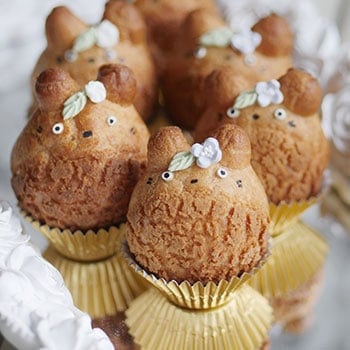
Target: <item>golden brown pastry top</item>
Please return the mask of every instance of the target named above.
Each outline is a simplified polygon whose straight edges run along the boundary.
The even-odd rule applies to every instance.
[[[250,164],[251,149],[249,139],[242,129],[236,126],[227,125],[217,130],[213,138],[191,147],[178,127],[164,127],[151,137],[148,146],[148,167],[135,188],[129,205],[126,237],[131,251],[144,269],[168,280],[174,279],[180,282],[186,280],[192,283],[199,281],[206,283],[210,281],[218,282],[222,279],[229,279],[251,269],[259,263],[266,252],[268,237],[267,227],[269,221],[267,199],[262,186]]]
[[[276,14],[272,14],[262,19],[252,28],[243,32],[233,32],[227,25],[221,16],[214,11],[199,9],[192,12],[187,16],[179,30],[174,50],[166,56],[166,62],[162,82],[166,105],[175,123],[186,129],[193,129],[204,109],[205,102],[208,98],[205,86],[205,81],[215,71],[228,73],[232,76],[231,81],[238,80],[234,85],[241,85],[245,81],[246,88],[257,82],[279,77],[285,73],[292,65],[291,57],[293,36],[286,20]],[[226,91],[218,86],[219,91]],[[237,87],[236,94],[241,91]]]
[[[252,166],[262,181],[270,201],[277,204],[282,201],[304,200],[319,193],[322,184],[323,174],[328,162],[329,152],[328,143],[323,133],[318,112],[320,107],[321,99],[321,90],[316,79],[304,71],[291,69],[275,83],[274,92],[278,90],[283,100],[271,100],[266,106],[262,106],[259,101],[255,99],[242,108],[236,102],[244,96],[248,96],[246,92],[255,93],[257,88],[250,87],[237,96],[237,92],[230,91],[230,81],[234,79],[227,75],[223,75],[218,72],[207,80],[207,90],[210,95],[206,110],[196,128],[196,138],[198,139],[211,134],[216,127],[227,123],[241,126],[248,134],[252,144]],[[216,89],[220,85],[225,91]]]
[[[132,104],[136,86],[135,79],[132,73],[127,67],[119,65],[105,65],[100,68],[99,80],[88,84],[90,88],[81,89],[68,73],[58,68],[51,68],[41,73],[36,82],[36,98],[39,107],[33,115],[19,137],[13,149],[11,163],[13,176],[12,184],[21,208],[38,220],[55,227],[86,230],[107,227],[113,224],[119,224],[125,217],[131,192],[146,161],[146,149],[149,134],[146,127]],[[80,111],[73,109],[80,105]]]
[[[111,0],[106,3],[105,10],[101,23],[94,26],[97,39],[91,33],[91,27],[73,14],[68,8],[61,6],[54,8],[46,20],[46,27],[47,47],[39,58],[32,75],[32,80],[34,85],[36,79],[43,70],[53,67],[59,67],[65,70],[82,86],[96,77],[100,66],[110,63],[119,63],[127,66],[133,70],[137,83],[135,106],[143,118],[147,119],[152,111],[156,97],[156,85],[157,79],[154,66],[147,43],[146,28],[143,18],[139,11],[134,5],[122,0]]]

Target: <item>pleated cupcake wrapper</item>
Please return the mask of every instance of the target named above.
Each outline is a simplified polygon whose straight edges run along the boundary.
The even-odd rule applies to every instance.
[[[310,207],[316,203],[320,200],[321,196],[315,196],[317,197],[312,197],[308,200],[300,201],[288,202],[282,202],[277,205],[273,203],[269,204],[271,224],[270,225],[270,232],[272,237],[274,237],[285,231],[290,226],[294,224],[300,217],[303,212]]]
[[[183,309],[175,305],[168,300],[156,289],[150,289],[132,302],[126,313],[126,323],[134,340],[142,349],[149,350],[174,350],[192,350],[196,349],[217,350],[228,350],[259,349],[267,339],[273,318],[271,308],[266,299],[247,285],[243,285],[236,290],[228,303],[218,308],[204,311]]]
[[[294,290],[306,282],[321,270],[325,262],[328,251],[328,245],[322,236],[310,228],[300,221],[290,225],[286,231],[272,239],[272,247],[271,254],[262,268],[249,280],[249,284],[268,298],[277,297]]]
[[[87,313],[93,318],[97,318],[115,315],[117,312],[124,311],[134,299],[146,290],[150,286],[144,280],[131,269],[120,254],[116,254],[109,258],[102,261],[85,263],[73,261],[65,258],[58,253],[54,248],[50,247],[44,252],[43,256],[59,270],[63,277],[66,285],[72,295],[75,304],[78,308]]]
[[[67,229],[63,230],[58,228],[52,228],[47,225],[43,225],[38,221],[34,220],[31,216],[22,211],[22,214],[32,225],[46,237],[55,248],[58,251],[65,257],[78,261],[96,261],[107,258],[115,254],[120,248],[121,241],[123,238],[123,224],[118,228],[112,225],[108,230],[101,229],[96,232],[92,230],[85,232],[78,230],[73,232]]]
[[[168,282],[165,279],[156,277],[154,274],[149,273],[139,266],[135,260],[128,247],[126,241],[122,241],[121,251],[130,266],[141,276],[155,287],[171,302],[181,307],[191,309],[203,310],[217,307],[229,301],[234,291],[252,277],[261,267],[267,259],[267,255],[259,264],[259,265],[248,272],[243,273],[240,277],[234,277],[227,281],[226,280],[222,280],[217,284],[210,282],[204,285],[200,282],[197,282],[192,285],[187,281],[179,283],[174,280]]]

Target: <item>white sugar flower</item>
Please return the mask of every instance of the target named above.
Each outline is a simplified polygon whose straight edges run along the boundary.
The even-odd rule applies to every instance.
[[[258,103],[261,107],[266,107],[273,103],[274,104],[278,104],[282,103],[284,98],[282,93],[280,89],[280,83],[276,80],[269,80],[271,81],[257,83],[255,87],[255,90],[258,95],[257,99]]]
[[[96,103],[103,102],[106,98],[106,94],[107,96],[106,90],[102,82],[96,81],[90,81],[89,83],[85,85],[85,92],[91,102]]]
[[[245,55],[249,55],[253,53],[258,46],[260,45],[262,38],[260,34],[256,32],[254,32],[250,30],[246,30],[241,32],[236,33],[232,36],[231,43],[232,47],[236,49]]]
[[[196,164],[202,168],[206,168],[220,161],[222,157],[222,152],[219,146],[218,141],[214,138],[210,137],[205,140],[203,144],[195,143],[191,148],[191,152],[196,159]]]
[[[98,46],[102,48],[108,48],[113,46],[118,43],[119,39],[119,31],[117,27],[112,23],[108,20],[103,20],[99,25],[95,27],[96,42],[97,46]]]
[[[323,126],[327,135],[333,142],[336,148],[342,153],[346,155],[350,155],[350,86],[346,86],[335,94],[329,94],[325,96],[322,106],[323,116]]]

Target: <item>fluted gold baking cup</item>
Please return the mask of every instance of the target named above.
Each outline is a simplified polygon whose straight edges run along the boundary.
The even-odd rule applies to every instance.
[[[272,310],[266,299],[247,285],[243,285],[234,292],[231,301],[219,308],[203,311],[183,309],[173,304],[155,289],[150,289],[132,302],[126,313],[126,324],[128,325],[130,334],[134,337],[134,341],[143,349],[150,350],[166,349],[171,350],[175,349],[190,350],[199,349],[214,350],[226,350],[259,349],[268,337],[269,330],[272,323]]]
[[[272,237],[276,236],[285,230],[299,219],[302,213],[307,209],[320,200],[320,196],[312,197],[308,200],[300,201],[288,202],[282,202],[277,205],[273,203],[269,203],[271,221],[270,228],[270,233]]]
[[[315,275],[321,269],[325,262],[328,251],[328,245],[324,238],[319,234],[300,221],[292,225],[283,233],[273,238],[271,254],[262,268],[250,279],[248,283],[268,298],[280,296],[299,287]]]
[[[105,260],[97,262],[78,262],[67,259],[61,256],[54,248],[50,247],[44,252],[43,256],[60,271],[67,287],[71,293],[75,304],[78,308],[87,313],[93,318],[97,318],[114,315],[118,312],[125,311],[132,301],[149,287],[148,283],[132,270],[121,255],[117,254]]]
[[[45,236],[55,248],[58,251],[64,256],[71,259],[79,261],[96,261],[107,258],[113,255],[120,247],[121,240],[123,239],[123,224],[118,228],[114,226],[111,227],[107,230],[101,229],[96,232],[92,230],[85,232],[78,230],[73,232],[67,229],[63,230],[58,228],[52,228],[35,220],[24,212],[22,213],[26,220],[30,222],[33,226]]]
[[[210,282],[204,285],[200,282],[197,282],[192,285],[187,281],[179,283],[174,280],[168,282],[165,279],[156,277],[154,274],[149,273],[139,266],[132,255],[128,248],[127,243],[123,241],[121,250],[129,264],[136,272],[155,287],[173,303],[184,308],[195,309],[207,309],[220,306],[228,301],[232,295],[232,293],[249,279],[258,271],[267,259],[263,259],[259,265],[248,272],[242,274],[241,276],[232,278],[228,281],[222,280],[217,284]]]

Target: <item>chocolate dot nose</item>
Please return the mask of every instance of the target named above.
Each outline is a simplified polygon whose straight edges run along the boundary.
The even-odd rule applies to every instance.
[[[85,139],[86,138],[91,137],[93,133],[91,132],[93,131],[84,131],[82,135]]]

